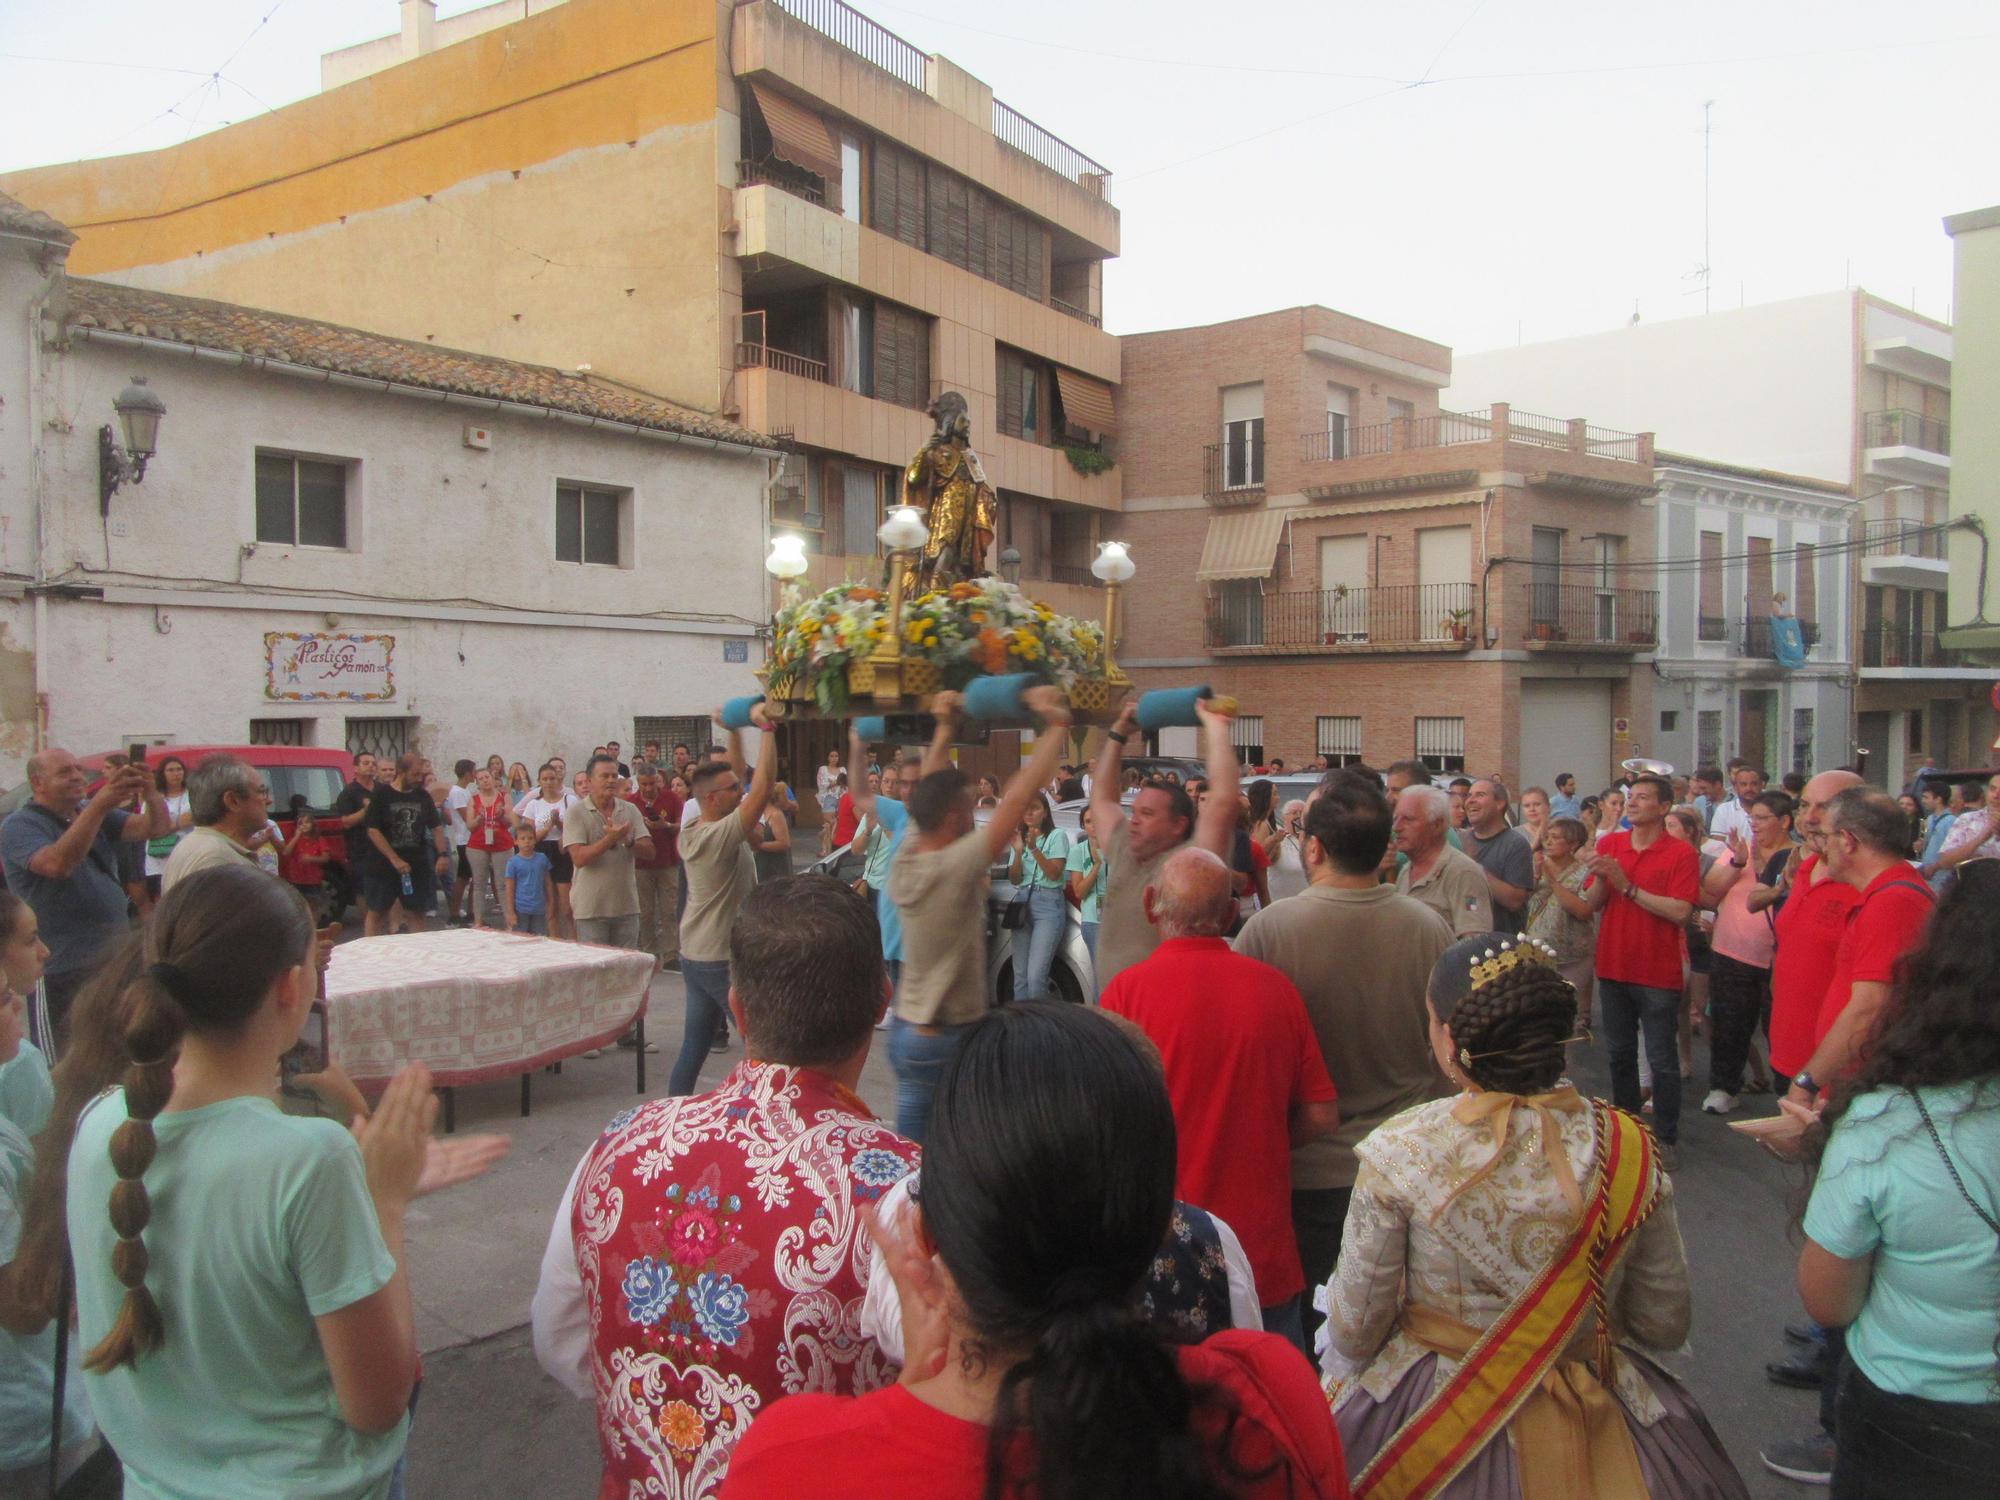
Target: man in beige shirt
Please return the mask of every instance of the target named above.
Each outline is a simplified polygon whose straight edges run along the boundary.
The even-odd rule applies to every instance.
[[[775,724],[760,701],[752,710],[752,722],[765,737],[747,794],[744,785],[746,768],[739,731],[725,728],[725,755],[690,770],[690,801],[701,809],[698,820],[682,828],[679,844],[687,901],[680,928],[681,972],[686,995],[686,1021],[681,1049],[670,1077],[669,1093],[682,1096],[693,1092],[702,1062],[723,1033],[729,988],[730,933],[738,910],[755,885],[754,857],[748,839],[769,801],[776,772]],[[713,719],[723,728],[719,709]]]
[[[1062,694],[1048,686],[1029,689],[1023,702],[1042,722],[1032,754],[1012,776],[984,826],[976,826],[973,788],[965,773],[950,765],[921,775],[905,800],[910,824],[890,869],[886,892],[898,911],[902,925],[903,967],[890,1039],[890,1059],[897,1075],[897,1134],[922,1143],[938,1075],[954,1049],[964,1026],[985,1014],[990,1004],[986,934],[989,871],[1011,842],[1027,806],[1057,766],[1071,720]],[[932,700],[941,744],[948,746],[961,701],[956,693],[941,693]]]
[[[1235,940],[1235,951],[1273,965],[1290,978],[1303,1000],[1338,1095],[1342,1120],[1337,1130],[1294,1149],[1291,1160],[1293,1226],[1309,1289],[1323,1288],[1334,1267],[1357,1171],[1355,1144],[1372,1129],[1400,1111],[1434,1097],[1443,1085],[1430,1056],[1426,991],[1432,966],[1454,939],[1444,920],[1422,903],[1379,882],[1377,872],[1390,837],[1391,817],[1386,796],[1359,778],[1349,777],[1322,789],[1306,814],[1304,856],[1310,883],[1304,892],[1256,913]],[[1307,1346],[1324,1314],[1309,1305],[1305,1315]]]
[[[575,865],[570,900],[578,941],[630,949],[639,948],[639,900],[635,866],[638,856],[652,857],[654,848],[641,811],[622,797],[623,782],[616,759],[607,752],[593,756],[586,770],[591,794],[571,808],[563,826],[562,843]]]
[[[1395,799],[1393,821],[1395,847],[1407,860],[1396,877],[1396,890],[1414,898],[1442,916],[1458,938],[1493,931],[1490,889],[1484,872],[1476,861],[1449,843],[1451,800],[1443,790],[1426,784],[1406,787]]]
[[[269,820],[269,790],[260,772],[243,760],[229,755],[212,755],[201,760],[187,778],[188,808],[196,826],[180,840],[165,863],[161,883],[161,896],[190,875],[206,868],[257,861],[247,841],[265,828]]]
[[[1151,955],[1161,938],[1146,916],[1142,898],[1169,854],[1191,841],[1230,862],[1239,804],[1239,766],[1230,734],[1231,716],[1217,712],[1204,701],[1198,704],[1206,759],[1207,793],[1198,819],[1188,793],[1175,783],[1142,784],[1127,808],[1122,799],[1122,749],[1137,723],[1136,704],[1127,700],[1108,735],[1093,771],[1090,807],[1093,831],[1104,851],[1103,893],[1094,969],[1099,994],[1121,971]]]

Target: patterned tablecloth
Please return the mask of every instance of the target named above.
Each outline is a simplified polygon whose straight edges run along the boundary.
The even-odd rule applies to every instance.
[[[362,1085],[386,1083],[407,1062],[421,1061],[431,1069],[437,1087],[453,1087],[513,1076],[612,1042],[631,1025],[640,1012],[655,965],[651,954],[481,929],[459,929],[361,939],[336,946],[326,975],[329,1056]]]

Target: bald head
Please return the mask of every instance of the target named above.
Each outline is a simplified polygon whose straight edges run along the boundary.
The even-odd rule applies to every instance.
[[[1230,868],[1210,850],[1190,846],[1181,848],[1167,859],[1154,883],[1147,888],[1144,899],[1148,917],[1165,938],[1186,937],[1218,937],[1227,932],[1237,912]]]
[[[1863,784],[1863,778],[1854,772],[1843,770],[1830,770],[1811,777],[1801,792],[1795,821],[1800,834],[1816,852],[1821,851],[1826,828],[1823,815],[1828,803],[1843,790]]]

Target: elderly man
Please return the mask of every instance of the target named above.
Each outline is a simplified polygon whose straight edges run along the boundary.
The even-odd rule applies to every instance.
[[[1224,938],[1235,916],[1232,872],[1209,850],[1185,846],[1169,856],[1142,897],[1146,914],[1162,938],[1152,956],[1124,970],[1102,994],[1100,1008],[1136,1022],[1161,1051],[1177,1132],[1176,1196],[1221,1216],[1238,1235],[1253,1269],[1264,1327],[1303,1346],[1302,1295],[1306,1284],[1290,1212],[1291,1150],[1332,1131],[1340,1123],[1335,1091],[1304,1005],[1293,982],[1269,964],[1234,953]]]
[[[120,880],[116,844],[165,836],[175,824],[144,765],[124,765],[108,776],[95,795],[86,800],[87,773],[70,751],[51,747],[30,758],[25,769],[31,796],[0,827],[0,859],[8,886],[36,912],[41,941],[51,950],[43,977],[52,1037],[36,1035],[36,1044],[53,1059],[67,1035],[68,1010],[73,996],[128,925],[128,898]],[[123,804],[143,796],[144,814],[126,812]]]
[[[1479,864],[1486,878],[1493,916],[1492,930],[1520,933],[1527,901],[1535,886],[1534,851],[1526,836],[1508,824],[1510,795],[1505,784],[1496,778],[1486,777],[1475,780],[1467,790],[1464,805],[1466,828],[1465,853]]]
[[[855,1094],[885,1000],[875,920],[862,898],[822,876],[789,876],[753,888],[731,916],[728,1002],[747,1039],[747,1056],[718,1088],[697,1097],[659,1099],[616,1117],[574,1171],[551,1226],[531,1314],[535,1351],[544,1369],[580,1398],[595,1399],[603,1462],[601,1493],[714,1497],[724,1484],[730,1450],[753,1418],[783,1396],[805,1391],[858,1396],[893,1382],[896,1368],[860,1327],[871,1256],[857,1207],[873,1205],[916,1164],[916,1148],[872,1119]],[[710,834],[748,853],[742,835]],[[733,812],[706,821],[725,828]]]
[[[1406,860],[1396,877],[1396,889],[1432,909],[1450,925],[1456,939],[1495,930],[1487,877],[1476,861],[1449,844],[1450,799],[1444,791],[1426,783],[1407,787],[1395,799],[1392,823],[1395,848]]]
[[[1432,1096],[1441,1084],[1429,1054],[1426,990],[1432,966],[1454,937],[1439,915],[1376,878],[1391,832],[1390,808],[1382,792],[1361,777],[1335,774],[1324,784],[1306,812],[1304,858],[1311,883],[1305,892],[1253,915],[1235,941],[1235,951],[1281,969],[1301,994],[1340,1101],[1342,1120],[1337,1132],[1294,1149],[1292,1160],[1292,1222],[1308,1287],[1323,1287],[1336,1261],[1357,1171],[1356,1142],[1389,1117]],[[1309,1307],[1304,1316],[1308,1345],[1322,1315]]]
[[[1860,892],[1834,876],[1825,856],[1827,807],[1836,795],[1863,782],[1855,773],[1838,770],[1820,773],[1807,782],[1797,808],[1795,826],[1805,846],[1805,855],[1790,862],[1781,885],[1787,895],[1775,918],[1776,945],[1771,971],[1772,1011],[1768,1031],[1771,1065],[1778,1088],[1789,1088],[1792,1075],[1805,1068],[1815,1045],[1818,1017],[1832,978],[1839,947]]]
[[[1128,811],[1121,800],[1123,748],[1137,723],[1137,704],[1127,701],[1109,733],[1093,771],[1091,800],[1093,831],[1103,845],[1106,868],[1095,968],[1100,989],[1124,969],[1150,955],[1160,938],[1145,918],[1141,895],[1169,853],[1191,839],[1226,860],[1231,856],[1239,809],[1239,766],[1230,735],[1230,717],[1199,703],[1210,798],[1198,818],[1186,790],[1160,780],[1140,786]]]
[[[187,791],[194,828],[180,840],[166,864],[162,878],[162,895],[194,873],[217,866],[257,862],[249,840],[268,826],[270,791],[261,773],[238,757],[220,754],[203,758],[188,776]]]

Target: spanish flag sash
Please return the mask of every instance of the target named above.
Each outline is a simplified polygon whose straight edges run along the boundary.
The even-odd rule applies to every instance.
[[[1614,1376],[1610,1329],[1603,1303],[1605,1275],[1658,1200],[1657,1154],[1650,1132],[1632,1116],[1596,1102],[1592,1106],[1597,1162],[1596,1178],[1573,1236],[1531,1285],[1487,1329],[1452,1349],[1434,1327],[1404,1323],[1422,1342],[1463,1360],[1455,1374],[1379,1451],[1352,1485],[1356,1500],[1429,1500],[1445,1488],[1543,1390],[1588,1313],[1597,1311],[1596,1379],[1581,1364],[1565,1368],[1564,1391],[1581,1383],[1602,1387],[1605,1401]],[[1613,1443],[1631,1444],[1621,1421],[1605,1422],[1590,1424]],[[1636,1476],[1636,1460],[1614,1460],[1608,1467]],[[1524,1485],[1529,1500],[1544,1500]]]

